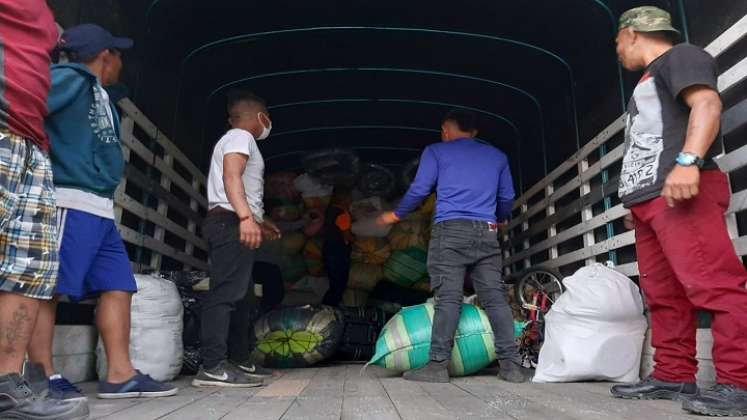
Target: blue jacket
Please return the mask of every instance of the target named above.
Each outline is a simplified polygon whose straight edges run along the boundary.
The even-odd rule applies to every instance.
[[[504,153],[493,147],[474,139],[461,139],[451,142],[439,143],[428,146],[423,153],[416,177],[395,213],[399,218],[404,218],[414,210],[435,188],[437,197],[435,223],[451,220],[472,220],[490,222],[502,222],[510,219],[515,192],[507,157]]]
[[[119,116],[114,105],[105,102],[96,87],[97,79],[84,64],[63,64],[52,66],[52,84],[48,100],[49,113],[45,123],[47,132],[50,138],[50,152],[55,186],[82,190],[111,199],[124,174],[125,163],[121,148]],[[114,123],[113,127],[108,117],[106,106],[111,106]]]

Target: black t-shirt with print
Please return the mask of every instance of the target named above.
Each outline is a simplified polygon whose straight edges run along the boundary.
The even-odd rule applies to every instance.
[[[655,198],[659,196],[668,175],[676,165],[676,157],[683,149],[687,132],[690,110],[681,95],[684,90],[692,86],[701,85],[717,90],[717,66],[714,58],[701,48],[688,44],[679,44],[650,64],[637,86],[628,105],[628,113],[626,117],[625,149],[618,193],[625,207],[629,207]],[[707,161],[721,151],[721,133],[706,157]]]

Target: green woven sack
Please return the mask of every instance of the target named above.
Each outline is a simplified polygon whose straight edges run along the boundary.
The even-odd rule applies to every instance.
[[[427,254],[423,249],[416,247],[411,247],[401,251],[395,252],[387,261],[384,267],[384,275],[386,279],[398,285],[405,287],[410,287],[424,278],[427,274]]]
[[[302,368],[311,366],[328,358],[336,352],[343,335],[344,329],[343,315],[339,310],[326,306],[304,306],[306,307],[289,308],[270,312],[257,321],[255,325],[255,332],[257,344],[251,358],[263,366],[277,368]]]
[[[433,304],[428,303],[404,308],[385,325],[380,334],[376,344],[376,353],[368,364],[372,364],[396,371],[405,371],[422,367],[428,363],[431,344],[431,332],[434,309]],[[463,303],[461,316],[456,334],[449,371],[451,376],[462,376],[475,373],[485,368],[496,359],[493,334],[487,316],[483,310],[473,305]]]

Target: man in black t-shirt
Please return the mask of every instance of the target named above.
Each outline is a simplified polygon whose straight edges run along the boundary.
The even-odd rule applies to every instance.
[[[620,176],[619,195],[625,207],[630,208],[636,231],[636,243],[641,285],[649,308],[656,365],[652,375],[638,384],[616,386],[610,391],[616,397],[642,399],[684,399],[683,408],[688,411],[708,415],[747,415],[747,271],[737,256],[728,234],[724,218],[730,197],[728,179],[713,162],[712,157],[721,151],[720,120],[722,105],[717,88],[717,70],[714,58],[700,48],[687,44],[673,45],[678,33],[672,26],[669,13],[657,8],[645,6],[629,10],[621,16],[616,51],[624,67],[632,71],[645,70],[628,105],[623,164]],[[696,346],[697,310],[707,310],[713,315],[712,328],[714,339],[713,356],[719,383],[709,390],[698,392],[695,376],[697,372]]]

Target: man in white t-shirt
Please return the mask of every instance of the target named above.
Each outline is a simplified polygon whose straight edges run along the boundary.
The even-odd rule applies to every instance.
[[[264,162],[256,142],[268,138],[272,127],[265,101],[248,91],[236,91],[229,94],[228,103],[229,123],[232,128],[218,141],[213,152],[207,186],[209,210],[202,227],[203,234],[208,242],[210,263],[210,290],[203,304],[201,355],[204,363],[193,381],[194,386],[249,387],[262,386],[264,377],[270,376],[271,372],[249,362],[250,346],[249,335],[252,307],[255,303],[251,274],[257,250],[264,239],[277,239],[281,234],[275,225],[264,219],[263,199],[264,183]]]

